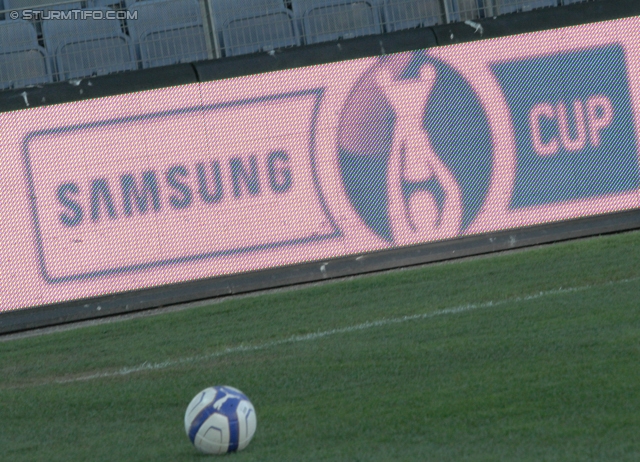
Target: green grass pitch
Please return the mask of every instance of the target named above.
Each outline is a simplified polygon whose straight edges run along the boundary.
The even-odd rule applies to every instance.
[[[332,282],[228,300],[203,307],[31,337],[0,342],[0,461],[204,461],[183,432],[183,414],[192,396],[207,386],[224,383],[241,389],[252,399],[258,414],[258,430],[246,451],[224,457],[233,461],[537,461],[640,461],[640,233],[634,232]]]

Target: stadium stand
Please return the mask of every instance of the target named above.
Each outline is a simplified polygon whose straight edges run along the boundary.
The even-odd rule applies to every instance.
[[[448,17],[446,18],[447,22],[455,22],[487,17],[493,15],[492,8],[493,3],[489,0],[447,0]]]
[[[9,10],[36,9],[44,11],[57,10],[65,10],[78,9],[82,8],[82,3],[75,1],[63,3],[50,0],[4,0],[4,9]]]
[[[0,57],[4,66],[0,70],[0,89],[18,88],[30,85],[130,70],[261,52],[282,48],[469,20],[582,2],[588,0],[138,0],[89,0],[58,2],[54,0],[4,0],[4,8],[0,13],[0,17],[30,8],[44,12],[77,9],[113,11],[130,15],[118,20],[71,20],[34,19],[29,22],[2,21]]]
[[[120,9],[121,5],[122,5],[121,0],[88,0],[88,5],[91,7],[106,7],[111,8],[115,10]]]
[[[428,26],[436,24],[440,22],[442,18],[442,11],[438,0],[383,0],[383,9],[385,29],[389,32],[423,26]]]
[[[231,56],[271,50],[278,48],[300,45],[300,36],[291,10],[286,7],[282,0],[218,0],[211,3],[216,27],[226,56]]]
[[[181,62],[189,62],[207,59],[208,53],[200,5],[197,0],[147,0],[138,2],[129,2],[128,9],[132,12],[137,11],[137,20],[131,20],[127,22],[130,35],[133,39],[139,52],[143,68],[147,68],[173,64]]]
[[[42,25],[44,41],[49,52],[54,59],[59,80],[67,80],[76,78],[107,74],[114,72],[137,69],[135,52],[129,36],[124,34],[119,21],[94,19],[78,20],[73,19],[57,20],[44,20]],[[93,11],[110,11],[105,7],[89,9]]]
[[[382,32],[377,4],[370,0],[292,0],[293,11],[304,32],[304,37],[307,44],[350,38],[366,35],[378,34]]]
[[[558,0],[531,0],[527,1],[509,0],[498,0],[497,6],[498,14],[506,14],[516,12],[521,12],[530,11],[537,8],[558,6]]]
[[[24,86],[51,82],[52,78],[49,72],[49,57],[47,51],[39,45],[36,30],[29,22],[20,20],[9,20],[0,22],[0,89],[19,88]]]
[[[13,11],[22,12],[27,9],[38,10],[45,12],[48,12],[53,10],[62,11],[68,11],[74,9],[80,9],[85,6],[82,2],[66,0],[63,2],[58,2],[54,0],[4,0],[4,8],[8,11]],[[39,36],[42,35],[42,20],[37,20],[32,22]]]

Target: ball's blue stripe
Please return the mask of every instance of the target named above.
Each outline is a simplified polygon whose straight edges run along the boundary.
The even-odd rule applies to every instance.
[[[200,396],[200,400],[195,404],[194,405],[192,409],[194,409],[203,401],[205,394],[206,396],[206,391],[203,391]]]
[[[248,433],[249,425],[249,417],[252,411],[252,409],[249,409],[249,412],[246,414],[245,419],[245,427],[247,430]]]
[[[195,437],[201,427],[204,423],[212,414],[216,412],[213,406],[213,404],[218,393],[217,391],[212,400],[212,403],[201,410],[198,414],[193,420],[190,427],[189,432],[189,437],[192,443],[194,443]]]
[[[232,415],[228,416],[230,435],[229,445],[228,449],[228,453],[237,451],[239,443],[239,427],[237,411]]]

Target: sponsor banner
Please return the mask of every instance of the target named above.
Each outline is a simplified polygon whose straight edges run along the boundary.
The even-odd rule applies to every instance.
[[[0,218],[0,310],[8,310],[404,246],[639,207],[638,112],[640,108],[640,20],[633,18],[550,31],[156,90],[1,114]]]

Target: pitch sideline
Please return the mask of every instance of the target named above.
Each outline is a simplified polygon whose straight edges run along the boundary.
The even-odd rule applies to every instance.
[[[495,307],[510,303],[518,303],[556,295],[579,292],[598,287],[602,287],[638,281],[640,277],[636,277],[597,284],[548,290],[520,297],[516,297],[476,304],[467,304],[426,313],[383,319],[361,323],[350,326],[302,335],[295,335],[283,339],[255,345],[240,345],[219,350],[208,354],[186,357],[160,362],[147,362],[131,367],[126,367],[116,370],[93,373],[71,377],[61,377],[26,385],[1,388],[6,390],[57,384],[66,384],[100,379],[121,377],[141,372],[162,370],[187,364],[210,360],[228,355],[265,350],[277,346],[317,340],[323,338],[335,335],[344,334],[397,324],[468,312],[483,309]]]

